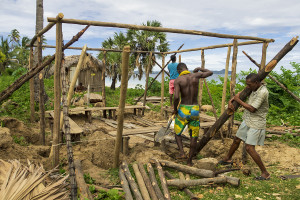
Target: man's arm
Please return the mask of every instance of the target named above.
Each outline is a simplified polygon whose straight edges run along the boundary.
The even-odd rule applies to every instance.
[[[233,99],[242,106],[246,109],[252,113],[256,112],[258,110],[252,106],[251,105],[246,103],[239,98],[239,94],[241,94],[239,93],[236,95],[235,95]]]
[[[178,110],[177,110],[180,99],[180,86],[177,79],[175,79],[174,84],[174,110],[173,114],[177,114]]]
[[[213,75],[213,72],[207,69],[203,69],[199,67],[197,69],[196,67],[193,71],[196,77],[199,78],[205,78],[209,76]]]

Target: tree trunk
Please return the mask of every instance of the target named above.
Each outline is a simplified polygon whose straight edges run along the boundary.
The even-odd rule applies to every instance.
[[[291,39],[277,54],[265,67],[265,68],[259,71],[258,74],[260,81],[264,79],[275,67],[280,60],[290,51],[292,50],[294,46],[298,43],[298,38],[296,37]],[[231,115],[227,114],[228,108],[220,117],[215,123],[205,134],[197,144],[197,152],[200,152],[205,145],[210,141],[212,135],[219,130],[222,125],[226,122]],[[240,98],[243,102],[251,93],[251,91],[249,88],[245,88],[240,94]],[[233,101],[233,104],[236,111],[240,105],[237,102]]]
[[[85,199],[86,198],[90,200],[93,200],[93,197],[86,183],[85,184],[84,176],[81,165],[81,161],[79,160],[75,160],[75,166],[76,180],[78,187],[78,188],[80,192],[81,199]]]
[[[185,180],[175,179],[167,180],[167,184],[170,186],[175,186],[180,188],[181,189],[188,187],[195,186],[204,185],[208,185],[221,183],[225,183],[227,182],[226,177],[215,177],[213,178],[209,178],[197,179]]]
[[[150,197],[148,192],[144,181],[140,171],[137,164],[135,162],[132,166],[137,180],[142,196],[144,200],[150,200]]]
[[[151,163],[148,163],[147,166],[148,171],[150,180],[151,180],[153,188],[154,188],[156,195],[157,196],[159,200],[164,200],[164,197],[158,185],[154,171],[152,166]]]
[[[214,172],[210,170],[200,169],[193,167],[188,166],[179,164],[177,163],[165,160],[157,160],[162,164],[160,165],[176,169],[179,171],[180,171],[191,174],[203,177],[214,177]],[[153,162],[153,160],[150,161]]]
[[[140,163],[138,163],[138,166],[144,181],[149,193],[152,200],[158,200],[158,199],[155,193],[154,189],[148,176],[145,170],[143,165]]]
[[[114,72],[112,73],[114,73],[112,78],[111,89],[114,90],[115,90],[116,86],[117,76],[117,74],[115,70],[116,70],[114,66]]]
[[[124,170],[120,168],[119,171],[119,175],[121,182],[122,187],[125,194],[125,199],[128,200],[133,200],[133,198],[130,190],[129,185],[124,173]]]

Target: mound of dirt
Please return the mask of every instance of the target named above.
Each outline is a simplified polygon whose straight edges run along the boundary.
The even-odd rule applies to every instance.
[[[0,149],[3,150],[9,148],[10,145],[12,144],[13,140],[11,136],[10,130],[8,128],[4,127],[0,127]]]

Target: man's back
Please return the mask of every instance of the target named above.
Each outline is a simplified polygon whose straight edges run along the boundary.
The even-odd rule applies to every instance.
[[[173,63],[168,64],[168,69],[170,73],[170,80],[176,79],[179,75],[177,69],[177,65],[179,64],[175,62],[171,62]]]
[[[185,74],[187,75],[183,75],[177,78],[176,81],[177,82],[180,89],[181,99],[181,104],[190,105],[197,105],[198,103],[198,92],[199,78],[196,77],[195,74]]]

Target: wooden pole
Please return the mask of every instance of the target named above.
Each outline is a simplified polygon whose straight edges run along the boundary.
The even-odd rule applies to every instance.
[[[137,182],[139,186],[141,193],[142,196],[144,200],[150,200],[150,197],[148,192],[144,181],[139,169],[137,164],[135,162],[132,166],[136,177]]]
[[[280,87],[289,94],[297,101],[300,102],[300,98],[298,97],[287,88],[281,83],[272,76],[269,74],[268,73],[268,77],[272,80]],[[250,60],[251,61],[258,67],[260,68],[260,65],[245,52],[243,50],[243,52]]]
[[[298,38],[294,37],[284,46],[270,62],[266,65],[264,69],[259,71],[258,73],[259,79],[260,81],[264,79],[275,67],[280,60],[290,51],[292,50],[294,46],[298,43]],[[209,130],[208,130],[197,144],[197,152],[200,152],[203,147],[209,142],[212,137],[211,137],[215,132],[219,130],[222,125],[227,121],[230,116],[231,116],[229,111],[227,114],[228,108],[219,118]],[[246,87],[240,94],[240,98],[243,102],[251,93],[250,89]],[[236,111],[238,109],[239,105],[237,102],[233,101],[233,105]]]
[[[230,58],[231,50],[231,46],[228,46],[227,55],[226,62],[225,71],[224,80],[223,87],[222,100],[221,109],[221,113],[222,115],[225,109],[226,95],[227,86],[228,74],[228,73]]]
[[[163,115],[163,111],[164,97],[164,81],[165,83],[164,78],[164,72],[162,69],[161,82],[161,115]],[[162,58],[162,66],[165,66],[165,56],[163,53]]]
[[[119,175],[121,182],[122,187],[125,194],[125,200],[133,200],[133,199],[130,189],[128,182],[125,176],[124,171],[123,169],[119,168]]]
[[[200,112],[201,110],[202,102],[203,86],[203,80],[205,79],[201,78],[200,77],[199,86],[199,102]],[[204,50],[201,50],[201,69],[204,69],[205,67],[205,61],[204,54]]]
[[[166,180],[164,172],[161,165],[160,164],[156,159],[155,162],[158,172],[161,182],[162,190],[163,188],[164,197],[165,199],[170,200],[171,200],[170,192],[169,191]]]
[[[63,47],[62,28],[62,23],[58,22],[56,25],[56,47],[57,45],[55,58],[54,79],[54,110],[53,137],[53,141],[52,145],[53,149],[53,167],[56,167],[59,163],[59,144],[60,124],[60,118],[61,110],[60,112],[61,92],[60,81],[60,77],[62,62],[62,56],[63,52],[62,45]]]
[[[55,22],[51,22],[49,23],[48,24],[48,25],[38,32],[32,39],[28,45],[25,46],[28,46],[33,47],[35,42],[36,41],[38,37],[40,37],[45,33],[51,29],[56,23]],[[60,17],[63,18],[63,14],[61,13],[59,13],[57,17],[60,18]]]
[[[237,35],[223,34],[207,32],[202,31],[192,30],[176,29],[172,28],[156,27],[139,25],[127,24],[115,23],[109,22],[91,21],[87,20],[69,19],[64,19],[63,18],[62,23],[76,24],[87,25],[98,26],[111,27],[115,27],[131,29],[138,30],[142,30],[158,32],[163,32],[178,33],[196,35],[200,35],[212,37],[226,38],[239,39],[260,40],[258,41],[272,41],[272,39],[268,39],[250,36],[241,36]],[[48,17],[48,22],[55,22],[59,21],[55,18],[52,18]]]
[[[179,63],[181,63],[181,55],[179,55]]]
[[[34,91],[34,78],[32,78],[29,80],[30,88],[30,120],[32,123],[35,122],[35,108]],[[29,70],[32,70],[33,66],[33,49],[31,46],[30,50],[29,61]]]
[[[55,54],[50,57],[40,66],[35,67],[33,68],[28,72],[20,77],[7,88],[0,93],[0,102],[1,102],[6,99],[15,91],[21,87],[22,85],[47,66],[55,59]],[[62,49],[64,50],[70,46],[80,38],[87,29],[90,26],[86,26],[86,27],[76,34],[68,43],[64,45]]]
[[[72,144],[71,142],[70,127],[68,113],[68,104],[66,96],[67,90],[67,86],[66,75],[67,71],[66,66],[62,63],[63,68],[62,69],[62,91],[63,111],[63,116],[64,132],[66,137],[67,147],[68,160],[69,168],[69,175],[71,190],[71,198],[72,200],[76,200],[77,198],[77,187],[75,173],[75,166],[73,156]],[[64,63],[64,58],[63,61]]]
[[[140,192],[137,184],[136,183],[129,170],[128,165],[126,161],[123,161],[122,163],[122,167],[124,171],[125,176],[127,179],[134,196],[136,200],[143,200],[142,196]]]
[[[106,99],[105,84],[105,78],[106,74],[105,76],[106,70],[106,51],[104,51],[103,53],[103,57],[102,64],[103,62],[102,73],[102,98],[103,106],[106,107]],[[104,118],[106,118],[106,110],[103,111]]]
[[[119,160],[120,148],[121,146],[124,121],[124,116],[125,102],[127,90],[128,80],[129,60],[129,58],[130,46],[126,46],[123,48],[122,59],[122,72],[121,87],[119,105],[118,111],[118,115],[117,122],[118,120],[117,134],[114,152],[114,160],[113,167],[116,168],[117,168],[119,164]]]
[[[235,92],[236,76],[237,57],[238,49],[237,43],[237,39],[234,39],[233,44],[233,51],[232,64],[230,88],[230,98],[233,98],[235,96]],[[234,116],[233,114],[230,118],[228,125],[228,133],[227,137],[231,137],[232,133],[232,130],[234,122]]]
[[[152,200],[158,200],[158,199],[155,192],[150,180],[145,170],[144,166],[140,163],[138,163],[139,170],[142,176],[144,181],[149,193]]]
[[[152,183],[152,185],[156,194],[156,195],[159,200],[163,200],[164,198],[163,194],[160,189],[158,185],[154,171],[152,166],[151,163],[149,163],[147,164],[147,168],[149,175],[149,177]]]
[[[151,62],[152,64],[152,52],[150,52],[149,58],[148,63],[149,61],[146,71],[146,75],[145,90],[144,95],[143,106],[147,105],[146,104],[146,102],[148,87],[148,83],[150,71],[150,69],[152,65]],[[144,115],[145,109],[142,110],[142,115]]]
[[[84,176],[81,165],[81,161],[79,160],[75,160],[75,166],[76,180],[78,187],[78,188],[80,192],[80,199],[86,199],[93,200],[93,196],[89,190],[89,189],[86,183],[85,184]]]
[[[222,183],[226,183],[226,177],[215,177],[213,178],[207,178],[199,179],[183,180],[177,179],[167,180],[167,184],[170,186],[175,186],[181,188],[181,189],[187,187],[203,185],[214,184]]]
[[[268,43],[266,42],[264,42],[262,48],[262,53],[261,64],[260,69],[263,69],[265,66],[266,62],[266,58]]]

